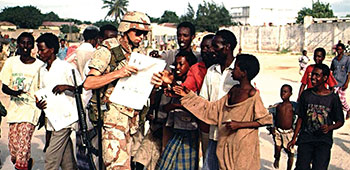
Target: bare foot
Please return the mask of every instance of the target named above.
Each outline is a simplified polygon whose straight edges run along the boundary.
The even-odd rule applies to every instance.
[[[279,167],[279,160],[275,160],[273,164],[274,168],[278,169]]]

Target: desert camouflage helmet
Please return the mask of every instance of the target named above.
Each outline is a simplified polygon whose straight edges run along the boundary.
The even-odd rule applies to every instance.
[[[123,17],[119,25],[118,30],[118,31],[123,33],[126,32],[131,29],[143,30],[144,31],[149,31],[151,30],[150,25],[150,20],[148,16],[141,12],[134,11],[132,12],[127,12]]]

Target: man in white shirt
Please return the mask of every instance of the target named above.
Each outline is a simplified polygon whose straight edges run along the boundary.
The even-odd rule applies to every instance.
[[[96,48],[95,48],[98,42],[98,38],[99,30],[97,27],[93,26],[90,26],[86,28],[83,33],[84,41],[76,50],[76,60],[77,68],[81,75],[81,77],[86,77],[83,75],[84,69],[84,68],[87,62],[91,57]]]
[[[37,38],[39,59],[43,61],[45,64],[39,71],[39,87],[49,89],[54,95],[62,95],[75,107],[74,91],[72,69],[74,69],[76,73],[78,84],[81,79],[77,70],[72,65],[65,61],[57,59],[56,55],[59,47],[58,43],[58,39],[53,33],[46,33]],[[49,141],[47,149],[45,153],[45,170],[57,170],[60,166],[62,170],[72,170],[77,169],[77,167],[73,152],[73,148],[72,141],[70,137],[74,123],[68,125],[62,129],[54,129],[51,120],[47,119],[46,124],[46,129],[52,133],[51,138]],[[72,115],[77,114],[75,108],[71,107],[71,110],[67,111],[69,113],[57,113],[62,115],[62,119],[68,120],[73,119]],[[37,105],[41,110],[46,109],[47,104],[45,100],[41,99],[39,102],[37,99]],[[56,105],[63,105],[58,100]]]
[[[237,44],[237,40],[234,34],[227,30],[219,30],[216,34],[212,42],[212,50],[217,63],[208,68],[207,73],[204,79],[202,87],[200,92],[200,96],[210,101],[214,101],[218,100],[228,93],[231,88],[239,82],[232,79],[231,74],[231,70],[234,66],[234,59],[233,52]],[[216,154],[216,149],[218,137],[217,126],[210,125],[208,148],[206,149],[204,164],[202,170],[215,170],[219,169],[218,160]]]

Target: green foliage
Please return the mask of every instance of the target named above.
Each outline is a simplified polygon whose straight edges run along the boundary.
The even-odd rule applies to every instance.
[[[90,21],[83,21],[83,24],[92,24],[92,22]]]
[[[70,33],[69,28],[70,30],[70,26],[68,25],[63,25],[60,27],[60,31],[63,33]],[[71,33],[78,33],[80,31],[79,28],[74,25],[72,25],[71,28]]]
[[[127,0],[102,0],[104,4],[105,5],[101,8],[108,8],[109,10],[106,16],[106,19],[109,16],[113,18],[114,18],[114,22],[118,23],[121,19],[124,14],[126,13],[128,4],[130,2]]]
[[[116,25],[116,23],[112,21],[108,20],[100,20],[92,24],[98,27],[100,27],[104,25],[111,24],[117,27],[118,29],[118,25]]]
[[[17,6],[15,7],[10,7],[4,8],[2,12],[0,14],[0,20],[10,22],[20,27],[21,28],[37,28],[42,24],[43,20],[43,16],[40,10],[33,6],[27,6],[21,7]]]
[[[166,12],[165,10],[159,21],[159,23],[179,23],[179,18],[175,12],[166,10]]]
[[[220,26],[227,26],[234,25],[234,24],[231,20],[231,16],[229,12],[224,6],[225,5],[218,5],[212,1],[213,2],[209,2],[203,1],[203,4],[199,4],[198,9],[196,12],[188,2],[187,12],[179,18],[174,11],[165,11],[161,18],[151,18],[151,22],[155,22],[159,23],[170,22],[178,24],[181,22],[186,21],[191,22],[196,26],[196,30],[199,31],[205,31],[216,32]]]
[[[184,15],[180,17],[180,22],[188,21],[189,22],[194,23],[195,21],[195,12],[193,8],[190,4],[189,2],[188,4],[187,11]]]
[[[151,23],[159,23],[160,18],[151,17],[149,16]]]
[[[204,0],[203,4],[199,4],[198,9],[196,14],[196,18],[195,22],[197,30],[199,31],[203,31],[216,32],[220,26],[226,26],[233,25],[229,11],[222,5],[217,5],[216,3],[212,2],[205,2]]]
[[[51,11],[52,12],[46,13],[48,14],[43,14],[43,21],[62,21],[62,20],[58,15]]]
[[[62,19],[62,21],[67,22],[73,22],[78,25],[79,25],[83,23],[82,21],[75,19],[70,18],[66,19]]]
[[[298,14],[297,18],[296,23],[303,23],[303,20],[305,16],[311,16],[314,18],[330,18],[335,17],[329,3],[323,3],[318,1],[314,3],[313,2],[312,9],[303,7],[298,13]]]

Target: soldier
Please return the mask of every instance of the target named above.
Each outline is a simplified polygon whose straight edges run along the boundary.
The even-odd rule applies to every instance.
[[[90,71],[84,84],[84,88],[87,90],[94,89],[100,89],[101,93],[101,100],[102,108],[105,108],[103,112],[103,124],[102,141],[104,165],[106,166],[106,169],[131,169],[130,164],[131,154],[132,136],[137,132],[138,128],[139,112],[130,108],[109,102],[109,97],[112,92],[117,80],[121,78],[130,76],[138,71],[135,67],[127,65],[131,52],[136,52],[143,53],[139,47],[140,43],[150,30],[150,19],[143,13],[133,11],[135,12],[127,12],[122,19],[118,29],[121,34],[116,37],[110,38],[103,41],[101,46],[95,51],[89,64]],[[97,96],[95,93],[90,103],[94,103]]]

